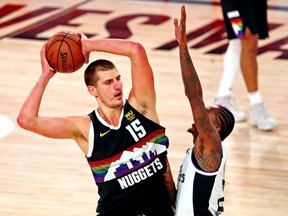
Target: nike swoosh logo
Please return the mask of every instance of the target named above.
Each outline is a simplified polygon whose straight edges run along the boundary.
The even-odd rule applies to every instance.
[[[101,131],[100,133],[100,137],[102,137],[109,133],[111,130],[109,130],[107,131],[102,133]]]

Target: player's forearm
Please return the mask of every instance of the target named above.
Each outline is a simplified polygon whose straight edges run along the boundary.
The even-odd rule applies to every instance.
[[[181,46],[180,44],[180,61],[182,77],[184,85],[185,91],[186,96],[190,99],[196,98],[194,97],[196,96],[200,96],[198,97],[202,98],[202,89],[200,81],[195,69],[186,44],[182,44]]]
[[[165,182],[167,190],[170,200],[172,207],[175,208],[176,194],[176,189],[172,174],[168,160],[166,161],[167,167],[167,169],[165,173],[164,174]]]
[[[42,98],[43,95],[46,87],[50,79],[49,75],[42,74],[29,94],[22,106],[18,115],[17,120],[18,124],[22,127],[28,129],[33,123],[33,119],[37,118]]]
[[[144,50],[141,44],[132,41],[119,39],[98,39],[94,40],[90,40],[86,41],[87,43],[85,45],[88,52],[94,51],[111,53],[113,54],[126,56],[131,57],[133,56],[133,53],[143,50]]]

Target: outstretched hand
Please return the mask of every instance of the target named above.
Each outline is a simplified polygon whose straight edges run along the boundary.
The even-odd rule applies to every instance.
[[[184,4],[181,8],[181,18],[179,23],[177,18],[174,19],[175,35],[176,38],[178,42],[178,44],[186,44],[186,14],[185,8]]]

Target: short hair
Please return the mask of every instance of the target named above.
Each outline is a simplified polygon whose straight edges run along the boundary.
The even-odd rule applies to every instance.
[[[103,59],[98,59],[89,64],[84,73],[84,78],[86,86],[93,85],[98,81],[97,76],[95,76],[96,72],[101,71],[107,71],[116,68],[114,64],[111,61]]]
[[[221,141],[223,141],[232,131],[234,127],[235,123],[235,119],[233,114],[226,108],[224,106],[218,105],[218,106],[220,110],[219,119],[221,128],[219,133]]]

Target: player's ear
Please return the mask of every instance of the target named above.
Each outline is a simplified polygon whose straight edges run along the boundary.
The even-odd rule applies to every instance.
[[[220,133],[221,129],[221,127],[218,123],[217,125],[214,125],[218,133]]]
[[[98,95],[97,91],[95,87],[91,85],[90,84],[87,88],[89,93],[93,96],[96,96],[94,97],[98,96]]]

